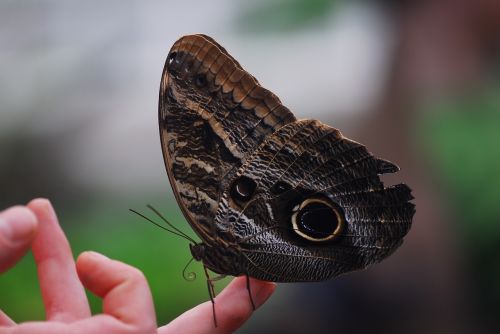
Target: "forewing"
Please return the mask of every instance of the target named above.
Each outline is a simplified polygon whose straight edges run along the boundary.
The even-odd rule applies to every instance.
[[[202,35],[191,35],[180,38],[172,47],[166,61],[161,82],[159,104],[159,118],[161,142],[167,172],[177,200],[185,216],[202,239],[208,242],[216,233],[212,223],[222,192],[228,180],[262,142],[267,137],[288,123],[295,121],[295,117],[280,101],[274,94],[264,88],[231,57],[226,50],[209,37]]]

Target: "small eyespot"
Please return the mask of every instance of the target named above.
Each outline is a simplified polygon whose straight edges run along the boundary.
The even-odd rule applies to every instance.
[[[194,79],[194,82],[197,87],[201,88],[206,86],[207,82],[206,75],[204,74],[197,74]]]
[[[294,232],[301,237],[307,240],[317,242],[323,242],[332,240],[341,234],[345,223],[345,218],[339,207],[327,199],[321,198],[311,198],[305,200],[298,206],[294,209],[291,219]]]
[[[231,187],[231,194],[232,198],[239,201],[244,202],[248,201],[253,195],[255,191],[256,187],[256,183],[250,178],[245,176],[241,176],[236,179],[233,183]]]
[[[177,52],[171,52],[168,57],[168,65],[170,66],[174,60],[177,55]]]
[[[279,181],[273,185],[270,190],[273,194],[278,195],[283,193],[293,188],[292,187],[290,184],[289,184],[283,181]]]

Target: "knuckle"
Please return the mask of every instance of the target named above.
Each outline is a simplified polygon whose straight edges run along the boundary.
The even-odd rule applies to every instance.
[[[157,328],[156,323],[151,322],[150,324],[145,324],[141,326],[136,327],[134,331],[132,331],[136,334],[157,334],[158,332]]]
[[[146,279],[146,278],[143,272],[140,270],[134,267],[129,267],[128,270],[128,275],[132,281],[145,281]]]

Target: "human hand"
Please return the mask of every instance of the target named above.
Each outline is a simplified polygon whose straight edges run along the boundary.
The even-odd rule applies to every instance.
[[[26,207],[14,207],[0,213],[0,272],[7,270],[26,252],[31,245],[37,267],[41,290],[46,312],[47,321],[17,324],[0,311],[0,334],[49,333],[53,334],[64,333],[110,333],[145,333],[229,333],[240,327],[253,313],[246,288],[245,277],[236,278],[216,299],[216,308],[219,326],[215,328],[213,324],[211,303],[207,302],[188,311],[167,325],[157,329],[154,309],[151,295],[145,276],[137,269],[94,252],[85,252],[80,255],[75,266],[70,247],[49,201],[39,199],[33,201]],[[252,280],[252,295],[257,307],[264,303],[276,288],[273,283]],[[103,314],[91,316],[83,286],[103,299]]]

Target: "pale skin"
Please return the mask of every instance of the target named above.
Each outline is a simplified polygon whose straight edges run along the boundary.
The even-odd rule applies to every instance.
[[[95,252],[85,252],[79,255],[75,263],[70,246],[49,201],[45,199],[35,199],[26,206],[15,206],[0,212],[0,273],[7,271],[31,248],[35,259],[43,302],[45,306],[46,321],[16,323],[0,310],[0,334],[81,334],[106,333],[110,334],[191,333],[230,333],[236,330],[252,315],[253,311],[248,295],[245,276],[236,278],[215,298],[218,327],[214,327],[211,302],[205,302],[186,312],[165,326],[157,327],[155,312],[151,294],[146,278],[138,269]],[[251,283],[253,299],[257,308],[267,300],[276,288],[275,284],[251,279]],[[103,299],[103,314],[92,315],[85,293],[85,288]]]

